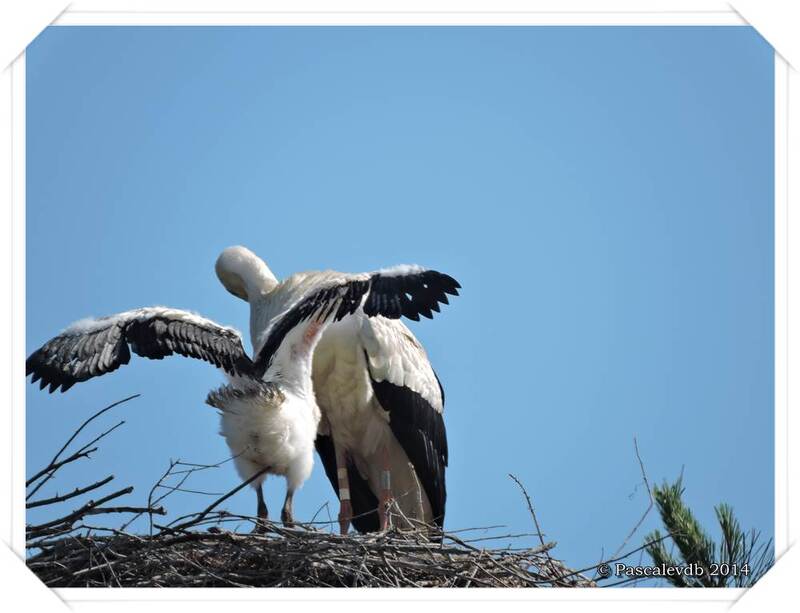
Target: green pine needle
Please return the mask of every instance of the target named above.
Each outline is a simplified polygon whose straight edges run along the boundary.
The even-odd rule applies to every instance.
[[[698,565],[704,571],[701,576],[674,575],[665,577],[674,587],[748,587],[756,583],[773,564],[772,539],[760,544],[760,534],[752,530],[748,535],[743,531],[730,506],[724,503],[717,506],[715,510],[721,533],[721,540],[718,546],[703,529],[682,499],[683,490],[681,477],[674,484],[666,483],[654,487],[653,496],[665,528],[681,557],[677,560],[667,551],[664,538],[658,529],[646,536],[645,549],[655,565],[680,566]],[[737,569],[737,573],[732,572],[733,567]]]

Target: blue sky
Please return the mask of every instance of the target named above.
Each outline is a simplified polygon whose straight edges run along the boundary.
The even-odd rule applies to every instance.
[[[619,546],[648,504],[633,446],[635,436],[651,483],[685,474],[686,499],[705,526],[714,527],[713,504],[730,502],[744,525],[773,535],[773,53],[753,29],[745,27],[537,28],[192,28],[48,27],[27,52],[27,347],[30,352],[74,320],[155,304],[189,309],[247,331],[247,307],[219,286],[212,267],[225,246],[243,243],[261,255],[279,277],[307,269],[369,270],[398,263],[418,263],[449,272],[463,284],[463,294],[435,320],[413,324],[446,388],[449,449],[447,528],[506,524],[514,533],[533,530],[524,500],[507,474],[514,473],[526,484],[547,538],[560,542],[554,553],[575,567],[592,564]],[[49,494],[115,474],[118,486],[135,485],[129,504],[142,503],[171,458],[208,464],[229,457],[215,414],[202,400],[223,378],[205,363],[175,358],[156,363],[139,359],[119,371],[52,396],[27,387],[27,473],[42,467],[76,425],[102,406],[136,392],[143,397],[117,409],[99,428],[126,420],[90,461],[66,470]],[[295,500],[296,516],[307,520],[328,500],[335,519],[335,498],[319,464]],[[192,487],[223,493],[238,483],[234,468],[228,464],[197,476]],[[167,506],[174,517],[206,506],[207,497],[175,493]],[[267,502],[275,516],[284,495],[283,480],[267,481]],[[231,510],[253,513],[256,496],[245,490],[230,501]],[[640,534],[661,524],[653,512]]]

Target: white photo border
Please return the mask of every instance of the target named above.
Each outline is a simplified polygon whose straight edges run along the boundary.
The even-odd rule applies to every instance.
[[[77,25],[185,25],[585,25],[715,25],[735,27],[749,24],[735,11],[678,11],[604,12],[598,6],[593,12],[459,11],[268,11],[180,10],[172,4],[166,11],[67,9],[53,24],[64,28]],[[669,588],[646,588],[607,590],[531,590],[508,588],[470,591],[469,597],[458,589],[430,590],[305,590],[297,588],[262,588],[257,591],[226,588],[197,588],[193,590],[135,589],[61,588],[53,591],[70,604],[88,601],[180,601],[188,598],[216,602],[260,599],[278,601],[315,601],[390,600],[529,601],[545,600],[658,602],[665,601],[730,603],[738,599],[746,590],[731,588],[712,590],[680,590]],[[4,351],[0,369],[10,357],[8,387],[11,391],[10,436],[12,459],[10,524],[12,549],[24,560],[25,496],[13,495],[24,491],[25,439],[25,379],[23,367],[25,350],[25,58],[24,52],[4,74],[2,84],[10,80],[11,196],[10,222],[11,300],[11,355]],[[797,73],[790,74],[790,66],[776,53],[775,58],[775,514],[775,553],[777,559],[790,545],[789,480],[789,341],[788,337],[789,271],[789,101],[790,79],[797,83]]]

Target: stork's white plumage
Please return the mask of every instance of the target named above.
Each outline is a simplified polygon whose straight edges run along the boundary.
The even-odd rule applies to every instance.
[[[443,390],[422,346],[395,313],[388,313],[391,317],[367,317],[363,312],[331,325],[322,336],[313,356],[313,387],[322,415],[316,446],[331,482],[341,501],[340,524],[344,533],[351,519],[359,531],[372,531],[385,527],[387,519],[385,511],[390,498],[394,499],[399,512],[393,519],[401,527],[443,524],[446,498],[445,469],[447,462],[447,440],[442,415],[444,404]],[[233,247],[225,250],[218,260],[216,269],[221,282],[232,293],[251,304],[251,330],[256,331],[268,326],[268,320],[282,313],[283,291],[308,291],[332,282],[339,273],[302,273],[293,275],[280,285],[263,261],[245,247]],[[421,273],[419,267],[398,267],[380,272],[384,279]],[[437,288],[437,298],[446,304],[445,292]],[[418,313],[430,318],[432,309],[419,309]],[[418,319],[417,313],[409,313],[410,318]]]
[[[230,383],[209,394],[207,402],[221,410],[221,431],[234,455],[237,469],[244,480],[263,473],[252,482],[258,496],[258,517],[267,518],[261,485],[267,473],[286,477],[287,495],[282,514],[283,523],[292,524],[292,495],[312,473],[314,443],[321,417],[311,381],[313,352],[326,326],[351,318],[406,315],[413,318],[437,308],[446,293],[453,293],[458,284],[446,275],[417,267],[406,267],[372,273],[350,274],[332,272],[295,275],[279,285],[264,264],[255,267],[245,254],[226,251],[218,261],[217,272],[232,292],[251,301],[251,336],[255,349],[252,360],[245,352],[239,332],[186,311],[153,306],[102,318],[77,322],[33,352],[26,362],[26,373],[43,388],[68,390],[74,384],[115,370],[130,360],[130,351],[153,360],[176,354],[206,360],[225,371]]]

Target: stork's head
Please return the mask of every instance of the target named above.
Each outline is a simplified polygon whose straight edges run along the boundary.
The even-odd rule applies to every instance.
[[[278,281],[265,262],[248,249],[242,246],[235,246],[224,249],[216,261],[215,269],[219,280],[230,293],[246,301],[268,293],[278,285]]]

